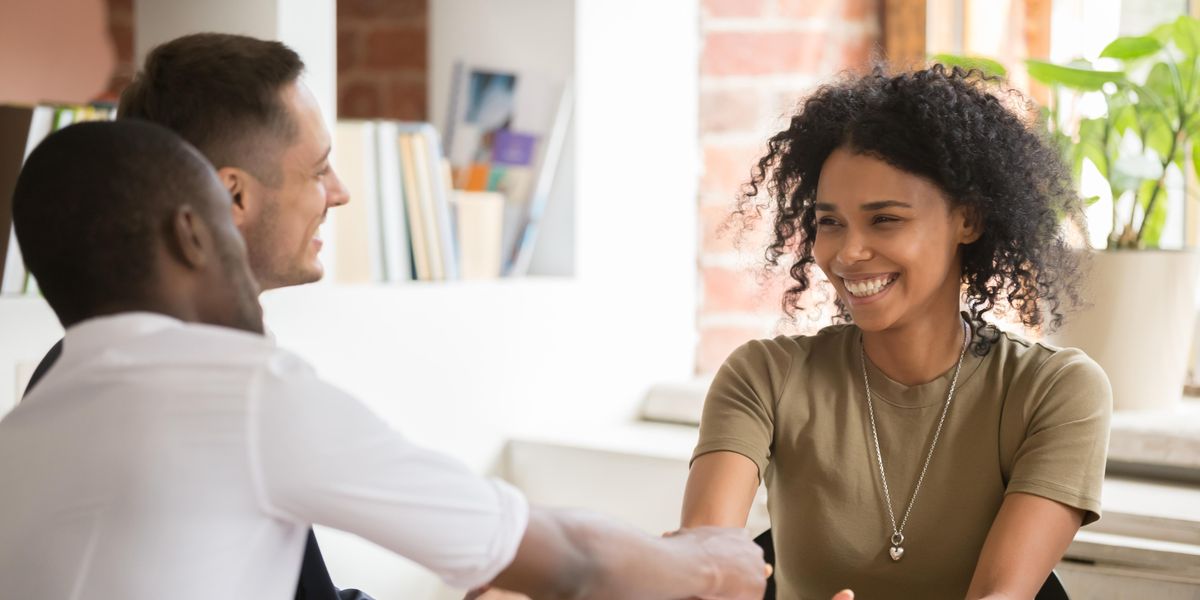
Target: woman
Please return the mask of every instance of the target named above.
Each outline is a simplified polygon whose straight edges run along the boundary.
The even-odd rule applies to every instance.
[[[1028,327],[1055,327],[1063,320],[1061,304],[1074,304],[1077,265],[1059,229],[1060,219],[1078,217],[1078,203],[1058,154],[988,90],[981,74],[939,67],[891,76],[881,71],[818,89],[769,143],[734,216],[746,225],[765,212],[773,213],[773,239],[766,256],[769,269],[786,260],[793,283],[783,301],[791,314],[814,285],[814,264],[836,291],[841,323],[811,336],[784,336],[747,343],[733,353],[716,375],[707,399],[684,502],[683,527],[710,525],[744,526],[760,477],[767,485],[775,548],[778,598],[826,598],[847,587],[863,598],[1032,598],[1081,526],[1098,519],[1112,394],[1103,371],[1082,352],[1031,342],[986,324],[982,318],[1000,302]]]

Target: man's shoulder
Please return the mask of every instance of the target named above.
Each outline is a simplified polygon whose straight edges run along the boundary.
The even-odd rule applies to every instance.
[[[271,336],[224,327],[200,324],[185,324],[180,327],[162,330],[131,340],[114,349],[127,360],[153,365],[235,366],[239,368],[263,369],[284,374],[309,370],[307,363],[295,354],[278,347]]]

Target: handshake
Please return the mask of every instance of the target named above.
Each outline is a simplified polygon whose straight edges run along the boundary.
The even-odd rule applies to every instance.
[[[575,511],[565,512],[534,509],[530,522],[531,532],[541,530],[541,522],[548,519],[563,525],[558,531],[580,543],[571,544],[578,556],[541,557],[540,568],[533,569],[523,577],[515,577],[512,566],[487,587],[470,592],[464,600],[517,600],[525,597],[502,590],[521,590],[533,598],[548,597],[646,599],[762,600],[774,568],[764,561],[763,551],[743,528],[697,527],[666,533],[661,539],[614,527],[611,521]],[[532,539],[528,532],[513,566],[521,564]],[[847,590],[839,593],[833,600],[853,600],[853,594]],[[550,579],[551,587],[538,586],[535,579]]]

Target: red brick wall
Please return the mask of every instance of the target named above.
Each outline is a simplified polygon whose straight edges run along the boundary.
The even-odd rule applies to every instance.
[[[700,128],[704,170],[700,184],[699,213],[702,232],[699,266],[702,284],[698,324],[700,340],[695,364],[699,373],[713,372],[734,348],[749,339],[773,335],[777,330],[810,330],[818,324],[782,324],[780,303],[786,279],[780,277],[764,282],[758,275],[766,238],[761,226],[735,247],[731,234],[718,235],[741,185],[748,180],[751,167],[763,151],[766,138],[782,127],[799,98],[816,84],[842,71],[866,66],[879,39],[881,9],[877,0],[701,0],[703,48],[700,83]]]
[[[407,120],[426,120],[428,0],[337,0],[338,37],[338,110],[340,118],[387,118]]]
[[[337,4],[338,84],[339,118],[388,118],[423,121],[426,117],[428,0],[339,0]],[[118,62],[105,98],[115,100],[135,71],[133,63],[133,0],[108,0],[109,27],[117,52]]]

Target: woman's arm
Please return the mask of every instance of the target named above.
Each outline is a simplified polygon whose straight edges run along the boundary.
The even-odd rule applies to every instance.
[[[688,477],[683,504],[681,524],[682,528],[706,526],[735,527],[745,527],[747,520],[759,483],[758,468],[752,460],[738,453],[727,451],[717,451],[699,456],[693,463]]]
[[[1006,496],[986,539],[967,596],[968,600],[983,599],[1018,599],[1033,598],[1054,567],[1061,559],[1082,523],[1084,511],[1042,497],[1024,493],[1011,493]]]

